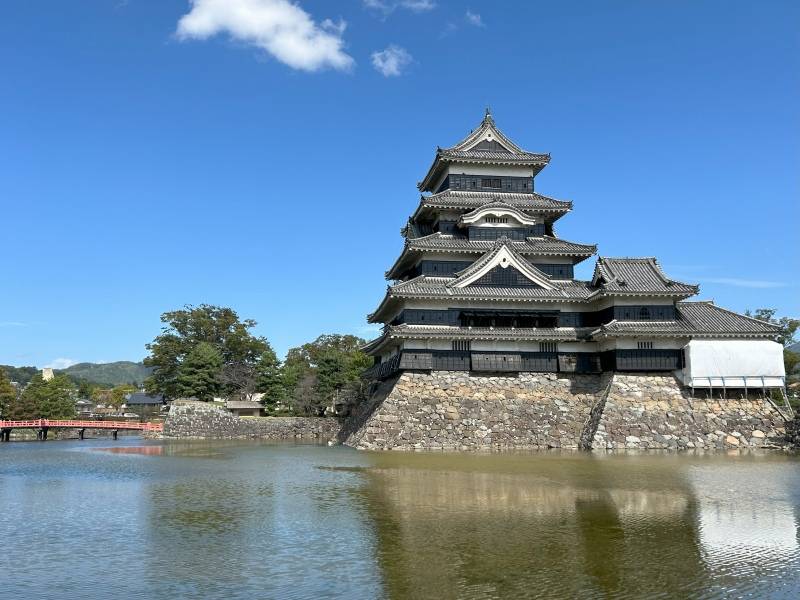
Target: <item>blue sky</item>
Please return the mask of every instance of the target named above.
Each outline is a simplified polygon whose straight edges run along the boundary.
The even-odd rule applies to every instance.
[[[537,191],[574,202],[574,211],[559,222],[560,237],[598,245],[602,256],[656,256],[670,276],[701,285],[701,297],[739,311],[764,305],[798,316],[799,133],[800,5],[795,2],[701,1],[472,2],[411,0],[301,1],[293,6],[283,0],[41,1],[6,2],[0,28],[0,258],[0,364],[64,365],[71,361],[139,360],[160,328],[159,314],[191,302],[226,305],[255,320],[279,353],[328,331],[373,335],[364,319],[385,293],[384,273],[401,249],[399,230],[419,200],[415,184],[425,173],[437,145],[450,146],[478,124],[488,104],[502,130],[526,149],[552,153],[551,163],[537,178]],[[588,278],[593,259],[578,271]]]

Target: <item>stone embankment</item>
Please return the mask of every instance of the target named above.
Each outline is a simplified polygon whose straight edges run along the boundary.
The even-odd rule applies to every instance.
[[[592,444],[592,448],[690,449],[694,448],[709,449],[779,447],[786,444],[786,423],[776,408],[767,400],[753,392],[747,397],[721,398],[695,397],[671,375],[657,374],[642,375],[616,374]]]
[[[787,439],[790,444],[796,449],[800,449],[800,411],[795,415],[794,419],[787,424]]]
[[[336,441],[358,448],[410,450],[418,449],[467,450],[555,448],[632,449],[709,449],[777,447],[786,445],[786,423],[779,411],[767,400],[753,395],[740,399],[696,398],[670,374],[607,374],[601,375],[526,373],[515,375],[480,376],[457,372],[434,372],[427,373],[407,372],[378,386],[370,398],[353,412],[340,431]]]
[[[332,439],[340,427],[340,422],[335,418],[312,417],[280,417],[240,418],[222,409],[199,402],[194,402],[172,406],[164,424],[164,431],[159,437],[167,439],[251,439],[284,440],[305,439],[309,440],[328,441]]]
[[[585,425],[589,421],[592,408],[605,389],[604,378],[593,375],[578,375],[560,376],[549,373],[522,373],[516,376],[477,376],[464,372],[435,371],[430,373],[405,372],[396,380],[383,383],[369,400],[356,411],[345,425],[338,439],[343,443],[363,449],[424,449],[469,450],[526,448],[577,448]]]

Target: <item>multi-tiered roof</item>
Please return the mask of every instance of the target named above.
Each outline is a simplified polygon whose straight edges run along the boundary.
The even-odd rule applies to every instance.
[[[533,177],[550,162],[550,154],[528,152],[518,146],[508,138],[497,128],[488,107],[485,116],[480,125],[456,145],[446,149],[438,148],[433,163],[425,177],[417,184],[421,192],[433,191],[438,178],[447,165],[452,163],[496,166],[507,165],[531,167]]]
[[[774,326],[701,302],[684,302],[700,288],[668,277],[654,258],[598,258],[591,281],[575,280],[573,266],[597,253],[595,245],[561,239],[555,234],[555,222],[573,209],[572,202],[552,198],[534,191],[535,176],[550,162],[550,154],[525,151],[501,132],[488,110],[479,126],[460,142],[449,148],[438,148],[432,164],[417,188],[423,193],[418,206],[401,231],[404,249],[385,275],[391,282],[381,303],[369,317],[369,322],[386,324],[383,335],[365,349],[379,357],[392,347],[415,348],[414,352],[435,346],[431,340],[452,340],[454,350],[459,340],[491,340],[518,349],[535,341],[595,343],[630,336],[677,337],[773,337]],[[421,314],[413,320],[403,315],[415,311]]]

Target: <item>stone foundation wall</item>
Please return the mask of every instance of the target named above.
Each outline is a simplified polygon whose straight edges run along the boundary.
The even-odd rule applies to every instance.
[[[794,418],[794,419],[787,424],[787,441],[793,448],[800,449],[800,411]]]
[[[692,397],[691,390],[683,386],[670,374],[628,374],[616,373],[592,445],[596,449],[617,449],[626,448],[649,449],[689,449],[758,448],[784,445],[786,441],[785,421],[771,403],[754,393],[745,398]]]
[[[400,450],[423,449],[464,450],[560,448],[628,449],[753,448],[782,446],[786,441],[785,423],[779,412],[766,400],[753,396],[743,399],[696,399],[670,374],[577,374],[521,373],[517,375],[475,375],[463,372],[435,371],[430,373],[404,372],[398,377],[380,384],[367,402],[358,407],[345,423],[337,438],[340,443],[363,449]]]
[[[177,406],[172,406],[164,424],[164,430],[160,437],[170,439],[260,439],[279,440],[310,439],[329,442],[340,428],[340,422],[335,418],[312,417],[284,417],[240,418],[225,410],[199,403],[190,403]]]
[[[516,376],[479,376],[463,372],[435,371],[430,373],[405,372],[397,379],[382,385],[344,427],[339,441],[348,445],[365,449],[426,449],[467,450],[533,448],[577,448],[584,428],[589,420],[591,410],[605,388],[603,376],[597,375],[534,373],[521,373]]]

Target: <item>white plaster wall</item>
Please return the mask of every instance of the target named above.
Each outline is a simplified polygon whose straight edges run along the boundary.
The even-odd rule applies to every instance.
[[[412,339],[410,340],[404,340],[402,343],[403,348],[409,350],[452,350],[452,343],[448,340],[418,340]]]
[[[507,302],[493,301],[458,301],[451,299],[434,300],[426,299],[408,299],[404,302],[406,308],[434,309],[439,310],[446,308],[479,309],[520,310],[560,310],[566,312],[579,312],[588,310],[587,306],[576,303],[547,303],[528,301],[511,301]]]
[[[636,297],[605,297],[593,303],[592,310],[601,310],[616,305],[616,306],[661,305],[671,305],[675,302],[673,298],[667,298],[656,296],[638,296]]]
[[[560,342],[558,348],[560,352],[594,352],[598,351],[598,344],[595,342]]]
[[[537,263],[542,264],[564,264],[569,265],[575,262],[568,257],[555,256],[551,258],[541,257],[536,257],[528,260],[529,262],[535,266]]]
[[[512,165],[488,165],[454,162],[449,164],[446,172],[449,174],[456,174],[498,176],[529,177],[533,176],[533,168],[529,167]]]
[[[680,349],[688,343],[688,338],[662,338],[642,336],[641,337],[619,338],[615,340],[606,340],[602,343],[603,349],[637,349],[640,341],[653,341],[653,349]]]

